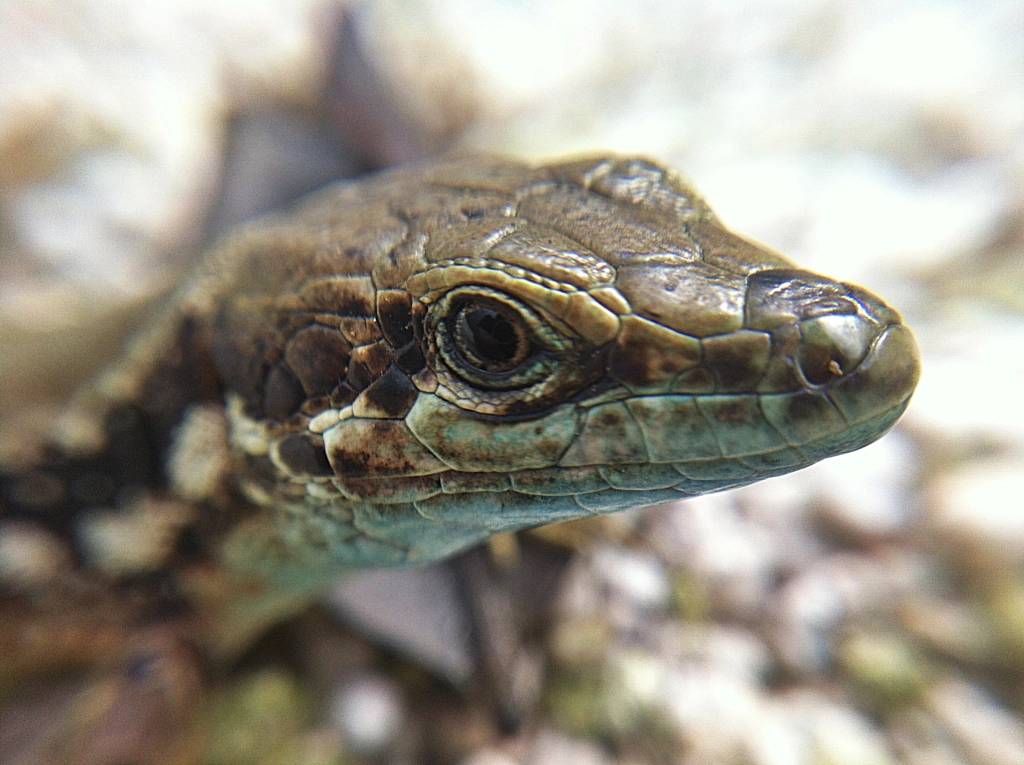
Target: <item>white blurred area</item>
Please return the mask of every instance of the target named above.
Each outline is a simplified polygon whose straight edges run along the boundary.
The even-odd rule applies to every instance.
[[[0,212],[4,220],[3,254],[23,257],[35,266],[70,289],[112,292],[126,298],[159,290],[171,277],[161,262],[183,245],[197,242],[204,209],[216,187],[226,122],[232,110],[252,100],[290,97],[314,87],[325,66],[325,52],[315,38],[316,2],[197,2],[190,0],[136,3],[129,0],[36,2],[13,0],[0,4]],[[47,287],[9,272],[0,297],[0,315],[44,322],[48,313],[29,307]]]

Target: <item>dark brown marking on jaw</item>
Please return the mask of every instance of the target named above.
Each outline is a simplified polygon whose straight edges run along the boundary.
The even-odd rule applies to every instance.
[[[435,466],[438,473],[445,468],[416,438],[402,420],[369,419],[365,420],[351,419],[336,427],[342,432],[329,446],[331,452],[329,457],[338,476],[355,478],[414,475],[430,472],[424,466]]]
[[[403,418],[409,411],[414,403],[418,394],[417,389],[407,375],[396,366],[392,365],[386,372],[366,389],[363,393],[368,406],[376,410],[379,415],[386,418],[397,419]]]
[[[323,439],[318,436],[298,434],[287,438],[278,445],[278,457],[293,474],[299,475],[322,476],[330,476],[334,474],[325,454]]]
[[[386,342],[382,341],[373,344],[356,348],[352,354],[351,361],[353,365],[360,363],[365,366],[371,378],[367,383],[371,382],[382,375],[395,360],[395,350]]]
[[[426,365],[426,360],[421,348],[417,343],[413,342],[399,352],[396,362],[400,369],[408,374],[413,375],[424,369]]]
[[[813,420],[821,420],[835,412],[823,395],[809,392],[798,392],[787,399],[786,416],[788,424],[797,424]]]
[[[395,348],[401,348],[413,339],[412,320],[412,298],[405,290],[381,290],[377,296],[377,315],[380,326],[387,341]]]
[[[330,395],[329,399],[331,407],[340,409],[350,404],[355,399],[358,394],[348,382],[342,382],[334,388]]]

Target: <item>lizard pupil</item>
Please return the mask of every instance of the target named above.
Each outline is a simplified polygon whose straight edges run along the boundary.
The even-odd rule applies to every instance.
[[[436,368],[446,378],[449,372],[459,379],[450,381],[460,390],[454,391],[468,402],[471,396],[493,395],[498,398],[513,395],[505,392],[529,388],[552,376],[568,346],[543,317],[515,297],[485,287],[467,286],[451,290],[428,308],[425,325],[428,348],[435,353]],[[480,403],[481,411],[492,408],[491,403]]]
[[[498,311],[490,308],[478,307],[467,312],[465,318],[477,355],[484,361],[497,365],[504,366],[518,357],[521,338],[510,321]]]

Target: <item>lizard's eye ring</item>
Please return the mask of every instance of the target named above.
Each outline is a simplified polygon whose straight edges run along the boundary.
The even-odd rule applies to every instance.
[[[467,302],[459,308],[454,324],[455,346],[463,360],[484,372],[495,373],[507,372],[521,365],[531,353],[533,349],[527,327],[521,315],[494,301],[477,299]]]
[[[539,383],[553,374],[564,351],[571,346],[571,342],[560,334],[536,310],[510,295],[487,287],[465,286],[450,290],[431,306],[427,321],[428,331],[439,361],[459,379],[479,392],[522,389]]]
[[[421,339],[427,363],[436,378],[436,395],[462,409],[486,415],[529,415],[565,401],[588,384],[600,378],[606,367],[602,349],[591,346],[541,306],[517,294],[478,284],[462,284],[426,297]]]

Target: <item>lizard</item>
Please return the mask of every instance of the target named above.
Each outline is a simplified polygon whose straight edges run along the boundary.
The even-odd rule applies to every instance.
[[[116,362],[72,398],[46,449],[0,471],[0,699],[39,674],[121,663],[126,677],[151,674],[155,657],[172,667],[180,687],[200,686],[188,667],[228,662],[267,626],[306,606],[346,570],[439,561],[503,532],[683,499],[780,475],[869,444],[891,428],[907,406],[921,371],[917,343],[897,312],[864,288],[820,276],[727,229],[681,176],[644,157],[596,156],[533,164],[504,157],[468,156],[435,160],[328,186],[290,209],[247,224],[221,241]]]

